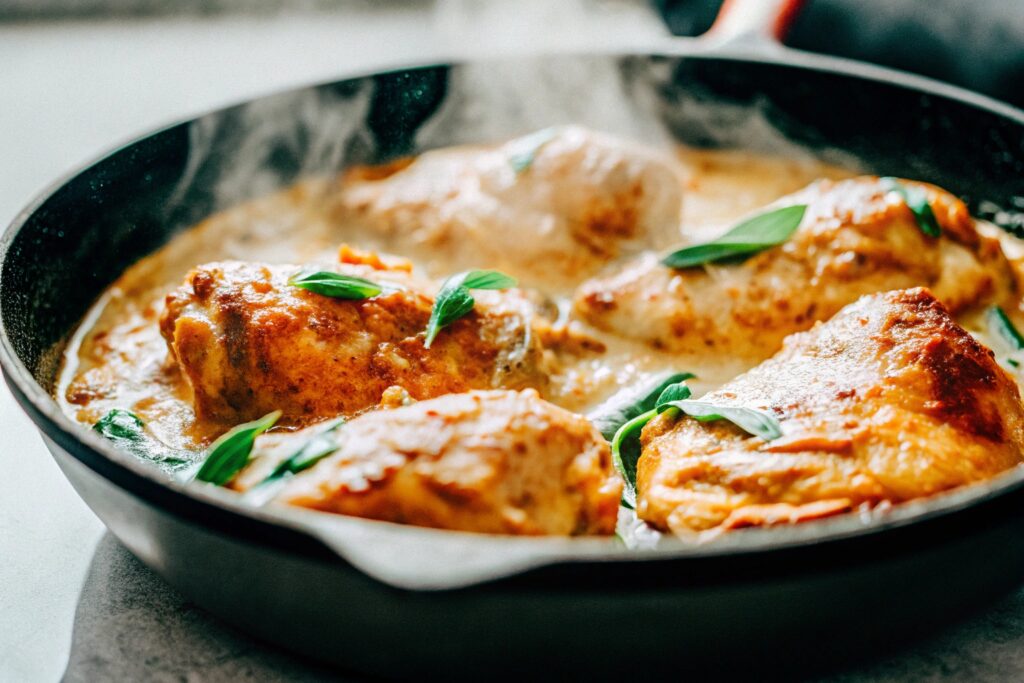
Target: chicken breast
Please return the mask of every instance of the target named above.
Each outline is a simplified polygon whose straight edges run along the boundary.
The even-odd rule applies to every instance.
[[[768,443],[722,420],[705,422],[663,414],[644,427],[637,479],[639,516],[656,527],[679,534],[799,521],[851,510],[856,506],[903,502],[987,479],[1021,463],[1024,450],[1024,415],[1016,382],[994,362],[993,354],[951,319],[948,310],[923,288],[866,296],[812,330],[789,337],[780,353],[701,400],[764,410],[778,417],[784,436]]]
[[[622,483],[612,465],[608,444],[586,419],[542,400],[535,390],[521,391],[479,391],[450,395],[398,408],[367,413],[335,430],[338,449],[311,468],[287,478],[272,499],[277,502],[368,518],[446,529],[509,534],[612,534],[615,528]],[[235,481],[234,488],[248,491],[264,480],[277,464],[311,438],[310,430],[279,436],[269,434],[257,440],[257,458]]]
[[[995,239],[981,236],[962,201],[935,186],[923,185],[943,234],[937,238],[923,234],[906,202],[874,176],[839,181],[819,181],[800,192],[781,199],[778,206],[807,204],[802,223],[788,241],[739,263],[674,270],[659,264],[660,255],[647,254],[616,273],[584,283],[575,295],[574,312],[598,328],[672,352],[726,354],[757,363],[777,351],[785,337],[828,318],[863,294],[925,285],[956,314],[971,307],[1006,300],[1014,286],[1012,269]]]
[[[510,273],[529,285],[572,286],[617,256],[647,248],[665,248],[678,241],[682,198],[682,175],[673,157],[575,126],[544,130],[494,148],[468,147],[426,152],[407,164],[399,164],[383,169],[357,169],[347,176],[337,200],[338,223],[353,226],[359,236],[376,235],[382,247],[428,263],[442,253],[445,267],[460,270],[486,265]]]
[[[530,328],[534,309],[518,290],[474,293],[477,303],[473,311],[442,330],[429,350],[424,348],[424,334],[430,315],[436,286],[414,279],[404,267],[391,268],[371,254],[363,263],[344,263],[329,267],[337,272],[391,285],[380,295],[364,300],[342,300],[315,293],[287,284],[299,267],[242,262],[224,262],[202,265],[189,274],[184,284],[167,297],[160,329],[193,393],[198,418],[234,424],[280,409],[287,423],[303,424],[338,415],[352,415],[377,405],[386,389],[397,384],[416,400],[472,389],[546,387],[543,350]]]

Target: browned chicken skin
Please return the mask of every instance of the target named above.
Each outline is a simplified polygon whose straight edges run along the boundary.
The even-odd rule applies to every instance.
[[[541,368],[543,353],[530,328],[532,309],[518,291],[476,293],[476,309],[443,330],[429,350],[424,348],[424,334],[433,304],[431,287],[417,281],[403,268],[391,268],[367,255],[370,264],[345,263],[332,267],[339,272],[402,287],[365,300],[335,299],[287,284],[298,267],[227,261],[200,266],[189,274],[184,285],[169,295],[160,328],[193,392],[198,418],[234,424],[280,409],[286,422],[303,424],[338,415],[351,415],[376,406],[387,388],[397,384],[418,400],[471,389],[545,387],[547,378]]]
[[[955,314],[975,306],[1004,301],[1014,286],[1012,271],[996,240],[979,235],[966,207],[958,198],[934,186],[922,184],[942,230],[941,238],[924,235],[905,202],[876,177],[863,177],[837,182],[823,180],[778,201],[779,205],[808,204],[802,224],[788,241],[739,263],[675,270],[660,265],[658,255],[648,254],[614,274],[584,283],[576,293],[575,312],[596,327],[673,352],[730,354],[755,362],[777,351],[784,337],[828,318],[861,295],[915,286],[928,286]]]
[[[779,418],[784,436],[768,443],[721,420],[708,423],[662,415],[644,428],[638,472],[638,515],[658,528],[680,533],[799,521],[845,511],[862,504],[897,503],[987,479],[1022,462],[1024,451],[1024,418],[1017,384],[996,364],[992,353],[951,320],[947,309],[923,288],[866,296],[814,329],[789,337],[780,353],[702,399],[769,411]]]
[[[364,414],[336,430],[341,448],[311,468],[290,478],[276,495],[275,501],[337,513],[430,527],[505,534],[611,534],[615,528],[622,482],[613,469],[608,444],[586,419],[542,400],[534,390],[521,391],[479,391],[445,396],[403,407]],[[281,459],[295,451],[308,436],[309,431],[261,437],[256,444],[259,456],[233,485],[245,491],[261,481]]]

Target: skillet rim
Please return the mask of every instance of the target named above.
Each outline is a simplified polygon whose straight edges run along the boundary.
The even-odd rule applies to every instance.
[[[152,506],[210,530],[325,561],[347,561],[294,520],[307,515],[325,516],[312,510],[255,509],[229,493],[171,479],[157,469],[137,460],[63,414],[55,400],[44,391],[14,350],[0,308],[0,369],[15,399],[45,437],[95,473]],[[859,520],[851,514],[806,525],[730,533],[729,538],[707,546],[670,540],[651,551],[630,550],[614,544],[614,539],[501,537],[516,543],[557,544],[565,547],[565,556],[547,559],[511,573],[511,577],[565,564],[594,562],[633,565],[650,561],[730,560],[738,555],[764,556],[808,550],[811,546],[877,539],[896,531],[954,521],[996,503],[1006,503],[1015,494],[1024,501],[1024,468],[1017,468],[995,478],[920,501],[912,501],[873,518]],[[71,180],[89,172],[94,166],[148,139],[216,113],[268,97],[361,78],[434,67],[571,57],[628,58],[678,58],[771,64],[860,79],[943,98],[984,111],[1024,127],[1024,111],[989,97],[931,79],[865,63],[782,48],[766,52],[739,45],[715,45],[691,39],[671,39],[659,50],[647,52],[553,52],[531,55],[504,55],[480,59],[433,60],[414,65],[369,69],[326,81],[309,82],[238,101],[145,132],[107,150],[49,183],[15,216],[0,237],[0,279],[6,271],[8,251],[32,215]],[[400,527],[409,534],[451,534],[494,539],[490,535],[428,529],[350,517],[360,525]],[[509,577],[508,573],[484,579],[484,583]],[[586,547],[600,552],[578,552]]]

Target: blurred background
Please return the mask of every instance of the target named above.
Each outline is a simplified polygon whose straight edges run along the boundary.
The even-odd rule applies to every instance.
[[[788,43],[800,49],[864,60],[920,73],[976,90],[1024,106],[1024,4],[1019,0],[810,0],[796,22]],[[0,22],[31,22],[108,19],[122,17],[155,20],[177,17],[223,17],[231,14],[270,15],[292,13],[403,12],[416,11],[436,16],[437,7],[450,7],[475,15],[488,2],[429,0],[187,0],[0,0]],[[576,11],[616,12],[615,5],[651,6],[676,36],[696,36],[707,30],[721,5],[721,0],[594,0],[587,2],[570,1],[560,3],[506,2],[517,16],[531,15],[538,29],[550,32],[545,4],[571,5]],[[533,5],[540,13],[523,13],[523,5]],[[576,32],[572,23],[560,25],[563,31]],[[452,21],[458,12],[442,12],[442,16]],[[439,28],[433,21],[422,28]]]

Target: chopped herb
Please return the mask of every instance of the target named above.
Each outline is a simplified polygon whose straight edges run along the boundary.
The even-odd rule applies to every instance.
[[[546,128],[517,139],[510,143],[517,151],[509,156],[509,162],[515,172],[519,175],[531,168],[540,149],[557,135],[557,128]]]
[[[504,290],[516,286],[517,280],[498,271],[488,270],[472,270],[451,276],[443,284],[435,300],[426,332],[425,347],[429,349],[441,329],[469,313],[473,308],[475,301],[470,290],[475,289]]]
[[[106,413],[102,418],[93,425],[93,430],[112,442],[118,447],[129,452],[139,458],[151,461],[172,469],[187,465],[190,461],[168,447],[146,431],[144,422],[137,415],[125,409],[115,408]]]
[[[126,441],[128,445],[136,443],[144,436],[144,423],[138,416],[127,410],[116,408],[107,413],[95,424],[92,429],[106,438],[119,444]]]
[[[757,215],[740,223],[713,241],[682,248],[663,258],[662,263],[670,268],[683,269],[724,260],[729,260],[748,256],[781,244],[788,240],[798,227],[803,219],[807,206],[800,204],[780,208]]]
[[[261,485],[298,473],[313,466],[322,459],[338,450],[339,444],[335,437],[336,432],[345,424],[345,418],[339,418],[323,430],[313,436],[293,454],[278,464],[260,484]]]
[[[334,298],[352,300],[358,300],[370,298],[381,294],[384,289],[382,285],[357,277],[345,275],[328,271],[300,271],[289,279],[288,284],[293,286],[302,288],[315,293]]]
[[[1004,310],[999,306],[992,306],[988,311],[986,315],[986,320],[990,330],[1014,352],[1024,350],[1024,338],[1014,325]]]
[[[197,480],[220,486],[228,482],[242,469],[248,464],[254,443],[256,437],[272,427],[282,415],[281,411],[275,411],[257,420],[236,426],[216,440],[208,450],[205,459],[195,476]]]
[[[986,320],[989,331],[994,338],[999,340],[1009,350],[1009,355],[1004,359],[1007,365],[1016,370],[1021,367],[1021,361],[1016,357],[1024,348],[1024,336],[1017,329],[1005,311],[1000,306],[993,306],[986,312]]]
[[[919,228],[924,235],[931,237],[941,237],[941,229],[933,210],[927,199],[927,194],[922,187],[907,185],[893,177],[884,177],[879,180],[887,190],[900,196],[911,211]]]

